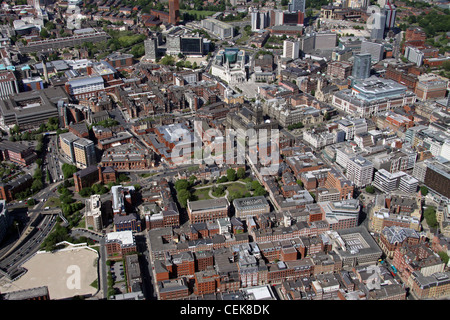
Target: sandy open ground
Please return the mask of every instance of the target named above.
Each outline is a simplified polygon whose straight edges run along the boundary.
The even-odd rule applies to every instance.
[[[97,253],[91,250],[84,248],[76,248],[66,251],[60,251],[53,253],[46,252],[37,254],[21,266],[29,270],[23,276],[14,282],[4,283],[0,286],[0,292],[4,293],[43,286],[47,286],[49,291],[50,299],[60,299],[69,298],[77,295],[94,294],[97,290],[93,287],[89,285],[98,278],[97,269]]]

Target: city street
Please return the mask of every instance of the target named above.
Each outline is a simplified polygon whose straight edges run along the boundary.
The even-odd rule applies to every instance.
[[[11,251],[1,258],[0,269],[8,274],[13,278],[21,274],[20,266],[34,254],[39,248],[45,237],[47,237],[56,223],[56,215],[44,215],[40,221],[35,227],[33,231],[26,238],[17,245],[11,253]]]
[[[148,300],[157,300],[157,293],[156,283],[153,270],[153,264],[150,253],[149,249],[148,232],[144,231],[136,235],[136,241],[139,251],[143,253],[143,254],[139,256],[139,260],[141,268],[141,272],[143,280],[143,292],[145,296]]]
[[[63,175],[62,171],[61,164],[59,157],[57,135],[48,135],[47,138],[48,139],[46,152],[44,158],[44,167],[43,171],[44,177],[46,180],[46,175],[45,171],[47,170],[50,175],[51,182],[55,182],[63,180]]]
[[[44,179],[46,179],[46,171],[48,170],[50,174],[50,184],[28,199],[34,199],[36,203],[33,208],[28,208],[26,201],[19,201],[8,203],[8,210],[16,220],[20,221],[21,225],[21,232],[20,237],[11,241],[0,250],[1,256],[0,269],[11,275],[16,276],[20,273],[20,265],[34,254],[39,248],[42,242],[51,231],[56,223],[56,215],[52,214],[41,215],[41,212],[45,211],[45,203],[49,197],[59,197],[56,188],[62,181],[62,170],[57,151],[57,139],[56,135],[47,135],[48,141],[44,144],[43,173]],[[34,174],[34,171],[29,174]]]

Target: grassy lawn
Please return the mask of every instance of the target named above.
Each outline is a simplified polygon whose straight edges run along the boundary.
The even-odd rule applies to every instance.
[[[155,173],[145,173],[139,175],[143,178],[147,178],[158,174],[158,172],[153,172]]]
[[[240,45],[243,44],[247,43],[250,38],[250,36],[246,34],[244,34],[235,42]]]
[[[86,226],[84,215],[83,217],[80,221],[76,227],[77,228],[85,228]]]
[[[246,185],[238,182],[233,182],[235,183],[218,183],[215,185],[223,185],[229,193],[238,192],[242,194],[243,195],[249,192],[246,187]],[[198,197],[196,198],[199,200],[206,200],[211,199],[213,198],[209,196],[209,191],[212,189],[210,188],[195,189],[194,187],[194,191],[193,194]],[[199,185],[202,187],[208,185],[214,185],[211,183],[210,183],[203,185]],[[251,194],[254,192],[250,192]]]
[[[50,197],[52,198],[49,198],[46,202],[44,206],[47,207],[47,206],[50,207],[61,207],[61,203],[60,199],[55,197]]]
[[[230,183],[232,184],[228,184],[224,185],[226,188],[230,193],[235,192],[241,192],[239,193],[244,194],[248,191],[245,185],[240,183]]]
[[[196,189],[193,194],[196,196],[197,196],[198,200],[203,200],[212,199],[208,194],[211,189],[212,188],[205,188],[203,189]]]
[[[96,279],[89,285],[96,289],[98,289],[98,279]]]
[[[190,172],[194,172],[198,171],[199,167],[198,165],[194,165],[196,166],[192,166],[188,167],[188,171]]]

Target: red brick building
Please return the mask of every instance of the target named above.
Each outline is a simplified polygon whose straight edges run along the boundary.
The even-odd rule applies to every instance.
[[[401,128],[404,128],[405,132],[408,128],[414,127],[414,123],[413,119],[407,117],[393,112],[390,112],[386,118],[385,119],[386,123],[390,125],[390,127],[396,128],[397,130]]]
[[[310,277],[314,272],[314,267],[313,262],[309,259],[301,259],[303,260],[288,261],[281,264],[277,263],[267,264],[268,270],[267,275],[267,283],[274,284],[280,284],[287,279],[294,280],[300,279],[306,277]]]
[[[353,197],[354,185],[350,180],[345,177],[342,173],[334,168],[330,168],[332,169],[328,172],[327,178],[325,184],[325,188],[332,189],[332,188],[337,189],[340,193],[340,198],[341,200],[346,199],[350,196],[351,197]]]
[[[425,42],[426,38],[427,38],[426,35],[425,31],[418,27],[411,27],[407,29],[405,33],[405,41],[421,41]]]
[[[171,24],[176,25],[179,23],[180,19],[180,11],[179,0],[169,0],[169,21],[167,21]]]
[[[415,89],[415,93],[419,99],[423,101],[429,99],[441,99],[445,97],[447,92],[448,81],[436,76],[430,76],[426,77],[420,77]]]
[[[107,254],[108,259],[115,260],[121,260],[126,254],[131,253],[137,251],[136,244],[132,231],[123,231],[119,232],[111,232],[107,234],[105,245],[106,246]]]
[[[159,281],[158,286],[159,300],[177,300],[182,299],[189,296],[189,289],[186,283],[186,279],[175,279],[173,280],[169,280]]]
[[[437,299],[448,298],[450,295],[450,272],[442,272],[433,274],[429,276],[425,276],[418,272],[412,273],[410,284],[411,292],[413,292],[415,297],[422,300],[429,299]]]
[[[89,132],[86,123],[76,123],[72,124],[69,124],[68,128],[70,133],[71,132],[81,138],[89,138]]]
[[[150,12],[151,16],[145,17],[145,22],[146,26],[152,26],[159,23],[167,23],[175,25],[179,24],[180,18],[179,0],[169,0],[169,13],[163,11],[155,10],[151,10]]]
[[[0,200],[4,200],[7,202],[9,202],[15,199],[17,193],[24,191],[30,188],[33,182],[33,178],[30,174],[26,174],[17,178],[12,181],[6,183],[0,182]]]
[[[162,260],[155,260],[153,265],[154,265],[156,283],[157,282],[168,280],[170,279],[171,265],[166,265],[166,261]]]
[[[109,166],[102,167],[98,166],[98,167],[94,165],[78,171],[73,174],[75,189],[76,193],[77,192],[86,187],[90,187],[97,183],[107,184],[110,182],[116,182],[117,178],[117,171],[113,167]]]
[[[168,268],[170,272],[169,274],[170,278],[178,278],[184,276],[192,276],[195,272],[195,260],[192,252],[188,251],[187,252],[183,252],[175,254],[171,256],[166,258],[167,264],[172,266]]]
[[[22,166],[26,166],[34,162],[37,158],[37,156],[33,149],[22,144],[21,143],[4,140],[5,141],[0,141],[0,161],[4,160],[8,160]]]
[[[47,286],[43,286],[39,287],[14,291],[8,292],[1,295],[1,299],[6,300],[50,300],[49,291]]]
[[[397,67],[390,65],[386,69],[385,78],[393,80],[399,83],[408,87],[408,89],[414,91],[416,87],[418,80],[417,74],[413,72],[416,68],[412,66],[405,66]]]
[[[214,267],[214,258],[212,252],[213,251],[197,251],[199,252],[195,252],[195,270],[198,271],[202,271],[206,270],[210,267]]]
[[[394,254],[393,263],[397,270],[399,275],[404,282],[407,282],[413,272],[418,271],[422,272],[425,275],[429,275],[438,272],[443,272],[445,263],[441,261],[440,256],[436,256],[430,248],[425,243],[420,243],[415,245],[410,245],[406,244],[396,250]]]
[[[262,255],[267,261],[272,262],[279,261],[277,260],[286,261],[296,260],[300,257],[304,257],[306,250],[305,244],[298,238],[293,238],[295,239],[280,241],[272,241],[262,242],[258,243]]]
[[[131,143],[133,138],[131,134],[125,131],[126,132],[120,132],[116,134],[113,134],[111,137],[99,139],[98,142],[98,146],[101,150],[105,150],[108,149],[117,144],[122,144]]]
[[[220,277],[216,270],[212,269],[196,272],[194,276],[195,283],[194,288],[194,293],[197,295],[201,295],[215,293],[220,286]]]
[[[187,206],[187,210],[189,217],[190,223],[204,222],[210,220],[214,220],[220,218],[224,218],[228,217],[229,207],[229,201],[225,198],[219,198],[217,199],[206,200],[192,201],[188,201]]]
[[[327,75],[338,79],[345,80],[351,75],[352,71],[352,64],[347,62],[335,61],[328,63],[327,70]]]
[[[306,152],[306,153],[285,158],[287,163],[293,172],[296,179],[301,179],[302,173],[312,171],[318,170],[324,167],[324,164],[319,160],[310,152]]]
[[[407,228],[394,226],[390,227],[385,227],[380,234],[379,241],[380,248],[381,248],[387,257],[392,258],[396,250],[400,248],[405,244],[410,245],[417,245],[421,243],[425,242],[425,237],[420,235],[419,233],[414,230]]]
[[[131,54],[127,54],[119,52],[116,52],[106,57],[105,61],[106,61],[113,67],[117,69],[128,67],[134,64],[134,56]]]

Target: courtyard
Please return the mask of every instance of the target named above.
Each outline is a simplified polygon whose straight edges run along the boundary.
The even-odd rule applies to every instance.
[[[193,194],[198,198],[195,200],[206,200],[221,197],[219,196],[214,196],[213,191],[213,187],[216,187],[220,185],[224,187],[225,193],[221,196],[228,197],[229,195],[238,194],[243,196],[247,193],[253,193],[247,190],[245,182],[241,181],[230,181],[232,182],[215,183],[197,187],[195,187]]]

